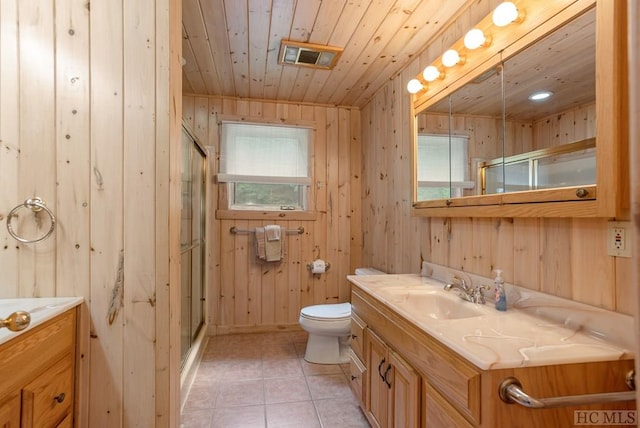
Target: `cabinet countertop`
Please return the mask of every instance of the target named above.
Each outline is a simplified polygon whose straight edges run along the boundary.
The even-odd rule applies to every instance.
[[[414,274],[391,275],[347,276],[351,283],[380,302],[386,305],[437,340],[483,370],[627,359],[634,358],[628,344],[620,343],[607,332],[619,331],[632,336],[634,331],[633,317],[571,301],[524,290],[520,293],[512,294],[509,309],[505,312],[495,310],[492,302],[480,305],[464,301],[451,293],[443,291],[444,282]],[[478,314],[456,319],[438,319],[422,304],[417,306],[410,296],[424,293],[437,293],[443,298],[459,299],[456,305],[468,305]]]
[[[31,316],[31,321],[29,325],[26,329],[16,332],[11,331],[6,328],[0,329],[0,345],[26,332],[76,306],[82,303],[83,297],[42,297],[38,298],[14,298],[0,299],[0,318],[5,318],[15,311],[27,311]]]

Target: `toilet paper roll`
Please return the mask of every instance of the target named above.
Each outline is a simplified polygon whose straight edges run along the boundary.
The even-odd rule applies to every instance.
[[[326,262],[321,259],[317,259],[312,262],[312,268],[311,270],[313,274],[320,274],[325,273],[326,269]]]

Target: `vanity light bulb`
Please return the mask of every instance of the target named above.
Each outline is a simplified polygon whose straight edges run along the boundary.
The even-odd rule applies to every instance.
[[[460,57],[459,53],[455,50],[454,49],[450,49],[450,50],[445,51],[443,55],[442,56],[442,64],[447,67],[452,67],[459,63],[461,58]]]
[[[409,93],[413,94],[417,93],[423,89],[423,86],[421,82],[417,79],[412,79],[408,82],[407,87],[407,89]]]
[[[492,18],[494,24],[499,27],[503,27],[513,22],[518,18],[519,12],[515,4],[511,2],[504,2],[497,6],[493,13]]]
[[[442,75],[442,74],[438,68],[432,65],[430,65],[425,68],[423,72],[423,76],[424,78],[427,82],[431,82],[443,76]]]
[[[478,48],[484,45],[487,39],[481,29],[473,29],[468,31],[464,39],[464,44],[467,49],[473,50]]]

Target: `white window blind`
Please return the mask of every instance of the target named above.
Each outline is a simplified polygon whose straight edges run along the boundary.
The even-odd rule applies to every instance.
[[[221,136],[220,167],[217,177],[219,182],[296,184],[301,185],[310,185],[311,181],[309,163],[312,129],[299,127],[251,124],[227,122],[222,122]]]

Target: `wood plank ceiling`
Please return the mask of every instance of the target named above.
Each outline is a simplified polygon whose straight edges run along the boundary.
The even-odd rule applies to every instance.
[[[394,76],[420,53],[460,10],[466,7],[468,0],[183,0],[183,56],[186,62],[183,68],[183,93],[362,107],[384,83]],[[345,48],[334,70],[322,70],[292,65],[279,65],[277,60],[281,39],[286,39]]]

